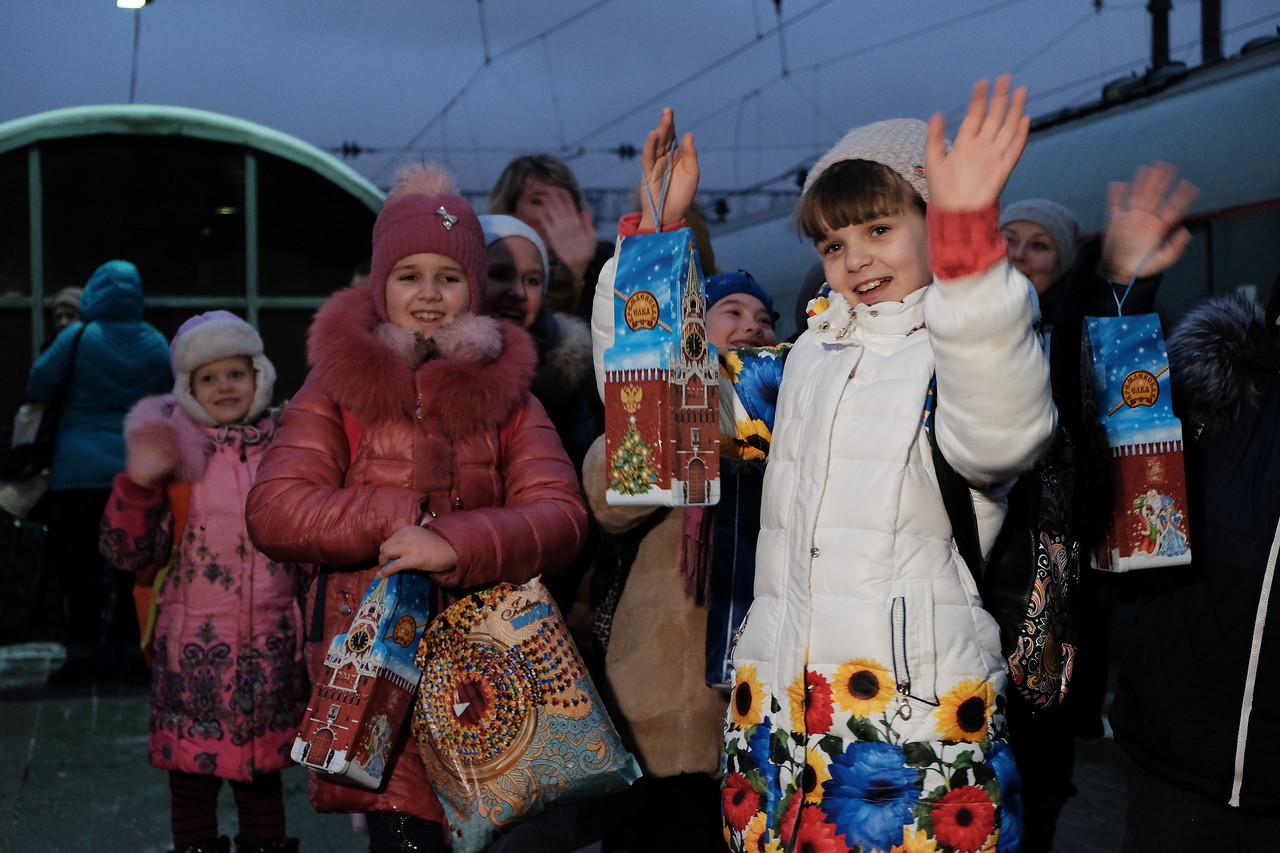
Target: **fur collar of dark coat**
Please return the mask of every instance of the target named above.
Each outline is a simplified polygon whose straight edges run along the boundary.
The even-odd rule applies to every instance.
[[[371,424],[413,417],[418,406],[417,391],[420,382],[425,402],[447,435],[454,437],[503,424],[527,399],[537,360],[535,346],[526,332],[509,322],[470,313],[440,329],[429,339],[377,319],[367,283],[337,291],[318,311],[308,335],[308,359],[314,379],[326,393],[363,423]]]
[[[1213,297],[1189,313],[1170,335],[1167,346],[1180,415],[1192,430],[1202,426],[1208,434],[1235,423],[1244,407],[1256,404],[1261,391],[1259,384],[1260,374],[1275,372],[1280,365],[1280,350],[1276,331],[1267,327],[1262,310],[1251,301],[1239,296]]]
[[[586,322],[575,316],[558,313],[544,312],[531,330],[540,352],[540,360],[532,391],[541,400],[561,400],[576,394],[593,375],[592,346],[591,334]]]

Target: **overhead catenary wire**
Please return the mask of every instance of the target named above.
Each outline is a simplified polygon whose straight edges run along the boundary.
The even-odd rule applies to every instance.
[[[569,147],[575,147],[583,144],[653,106],[677,91],[727,63],[743,53],[759,45],[759,40],[754,40],[737,47],[672,85],[664,89],[649,99],[571,142]],[[822,0],[780,25],[782,27],[791,26],[836,1],[834,0]],[[766,33],[766,36],[776,34],[777,28]]]
[[[782,0],[773,0],[777,23],[778,44],[779,46],[781,66],[781,73],[783,77],[789,76],[789,70],[787,58],[786,43],[786,33],[783,25],[782,12]]]
[[[546,37],[572,24],[616,0],[597,0],[597,2],[571,15],[536,34],[490,57],[487,45],[484,51],[486,60],[471,75],[454,96],[399,149],[398,155],[402,155],[413,149],[424,135],[437,125],[446,113],[458,104],[487,68],[495,62],[520,51]],[[375,179],[383,178],[395,159],[391,158],[375,175]]]
[[[548,90],[556,127],[556,137],[561,149],[565,147],[566,133],[557,90],[555,83],[551,52],[545,35],[541,40],[546,68]]]
[[[1036,61],[1046,56],[1050,50],[1063,42],[1069,35],[1097,18],[1104,10],[1090,10],[1078,19],[1074,21],[1045,43],[1027,52],[1025,58],[1009,67],[1008,73],[1015,75],[1024,70]],[[966,107],[961,106],[946,115],[946,120],[949,125],[955,122],[965,111]]]
[[[569,155],[584,151],[589,140],[622,123],[670,95],[741,55],[768,37],[777,34],[830,4],[835,0],[822,0],[788,20],[782,20],[780,3],[776,7],[779,23],[768,32],[761,32],[758,15],[756,19],[756,35],[753,41],[737,46],[710,63],[619,116],[570,142],[565,142],[563,134],[556,134],[560,144],[559,154]],[[861,57],[1024,3],[1029,0],[1002,0],[997,3],[927,26],[811,64],[807,68],[814,73],[852,58]],[[611,1],[601,0],[595,4],[498,54],[493,59],[498,60],[517,52],[538,40],[545,42],[547,36]],[[413,139],[403,147],[400,153],[406,153],[464,96],[476,79],[478,72]],[[788,73],[780,73],[744,96],[735,98],[728,106],[743,106],[767,89],[788,78],[790,69],[783,69]],[[698,128],[698,122],[687,127]],[[708,115],[719,114],[720,109]]]
[[[1039,90],[1027,99],[1029,103],[1054,97],[1063,93],[1085,86],[1093,86],[1100,82],[1113,80],[1119,75],[1147,67],[1147,56],[1142,56],[1136,59],[1098,71],[1055,87]],[[1250,20],[1223,31],[1224,35],[1242,31],[1274,19],[1280,19],[1280,12]],[[1177,53],[1193,49],[1200,44],[1199,39],[1191,39],[1170,47],[1171,53]],[[1128,6],[1126,7],[1106,7],[1107,10],[1121,9],[1130,10],[1146,8],[1141,6]],[[1093,90],[1089,89],[1089,97],[1093,97]]]
[[[908,32],[896,37],[841,54],[831,58],[810,64],[805,68],[815,74],[831,66],[845,61],[855,56],[863,57],[882,49],[900,44],[949,27],[1023,3],[1030,0],[1001,0],[1001,2],[931,25]],[[701,125],[707,117],[717,115],[725,109],[740,105],[759,96],[765,90],[788,79],[780,74],[758,85],[747,95],[736,97],[727,105],[710,113],[686,126],[695,129]],[[788,21],[786,25],[794,24],[800,17]],[[814,11],[818,7],[814,7],[808,11]]]
[[[559,153],[567,159],[588,154],[617,153],[620,147],[589,145],[591,141],[663,99],[747,52],[753,46],[831,4],[833,0],[818,2],[789,19],[765,32],[755,2],[756,24],[753,41],[735,47],[661,92],[612,119],[573,139],[567,139],[565,120],[547,56],[549,35],[563,29],[613,0],[601,0],[517,44],[492,55],[495,62],[529,46],[536,41],[541,43],[548,69],[548,82],[555,121],[554,132],[547,126],[544,109],[541,124],[559,145]],[[822,72],[836,65],[998,12],[1027,3],[1029,0],[1002,0],[984,7],[807,65],[815,83]],[[787,75],[780,73],[762,83],[752,79],[750,91],[733,97],[732,101],[696,117],[693,122],[683,121],[684,129],[695,130],[732,109],[743,110],[754,101],[763,104],[762,95],[780,82],[789,82],[794,92],[803,97],[806,92],[795,83],[793,69],[787,67]],[[1100,13],[1092,11],[1072,22],[1043,46],[1029,53],[1013,67],[1015,71],[1031,66],[1053,46],[1062,42]],[[450,101],[399,151],[403,154],[416,146],[424,135],[441,121],[443,114],[453,109],[470,93],[478,75],[473,75]],[[1089,74],[1051,89],[1037,89],[1031,98],[1032,102],[1045,100],[1076,88],[1088,86],[1117,72],[1109,70]],[[813,139],[810,146],[814,150],[822,144],[821,125],[832,127],[831,132],[838,133],[845,122],[824,115],[820,98],[805,98],[814,111]],[[700,149],[741,152],[763,149],[759,146],[713,147],[700,142]],[[1234,27],[1224,32],[1234,32],[1280,16],[1267,15]],[[1120,12],[1143,8],[1138,4],[1104,6],[1100,11]],[[1140,59],[1118,67],[1123,71],[1143,65]],[[520,101],[528,109],[528,98]],[[784,172],[778,179],[789,178]],[[1184,50],[1181,44],[1173,50]]]
[[[479,23],[481,35],[484,60],[485,65],[491,64],[492,60],[490,49],[487,21],[484,9],[484,0],[477,0]]]

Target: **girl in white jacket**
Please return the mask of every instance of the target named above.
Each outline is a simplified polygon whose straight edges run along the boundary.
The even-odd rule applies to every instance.
[[[815,301],[807,329],[787,355],[766,475],[753,605],[734,651],[736,675],[726,732],[723,810],[731,850],[1017,850],[1020,828],[1017,772],[1005,740],[1002,708],[1005,674],[997,630],[955,545],[937,483],[930,441],[970,484],[983,549],[990,548],[1003,517],[1002,490],[1043,451],[1056,425],[1045,362],[1032,329],[1035,296],[1026,279],[1007,265],[997,228],[999,195],[1026,142],[1025,93],[1003,77],[989,100],[986,81],[978,84],[954,143],[947,151],[943,119],[885,121],[851,131],[812,168],[795,218],[822,257],[831,295]],[[696,150],[686,134],[671,164],[670,189],[660,228],[677,224],[697,186]],[[667,110],[643,149],[646,179],[657,197],[675,131]],[[639,230],[655,226],[646,212]],[[933,417],[925,428],[926,397]]]

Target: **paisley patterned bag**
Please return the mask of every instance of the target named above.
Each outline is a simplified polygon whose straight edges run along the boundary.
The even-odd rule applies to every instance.
[[[997,620],[1010,683],[1036,710],[1056,707],[1067,695],[1081,630],[1078,599],[1082,556],[1081,531],[1073,510],[1077,492],[1078,459],[1075,446],[1066,430],[1059,425],[1050,449],[1038,460],[1034,468],[1020,476],[1007,495],[1007,514],[987,560],[983,560],[969,486],[944,458],[932,436],[932,414],[936,388],[931,384],[925,410],[925,426],[929,433],[935,467],[944,504],[952,524],[954,540],[979,589],[984,607]]]
[[[549,591],[536,579],[524,585],[502,584],[466,596],[432,620],[420,643],[416,661],[422,675],[412,715],[412,730],[436,793],[448,819],[454,853],[473,853],[486,847],[498,833],[519,820],[545,812],[548,808],[624,789],[641,774],[635,758],[624,748]]]

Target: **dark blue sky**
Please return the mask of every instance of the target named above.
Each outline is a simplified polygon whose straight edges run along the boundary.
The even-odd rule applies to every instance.
[[[566,156],[586,187],[630,186],[638,166],[612,152],[623,142],[639,146],[664,105],[675,107],[679,129],[695,132],[703,158],[704,188],[729,189],[766,183],[815,158],[851,126],[883,118],[927,115],[939,108],[955,119],[974,80],[1008,71],[1030,88],[1032,115],[1096,99],[1103,83],[1146,68],[1150,53],[1150,20],[1143,2],[1104,2],[1099,13],[1092,0],[781,0],[782,33],[772,0],[570,0],[535,4],[522,0],[217,0],[157,0],[141,12],[136,101],[214,110],[269,126],[330,150],[348,140],[379,151],[347,162],[382,186],[402,159],[428,157],[447,162],[467,189],[485,190],[512,155],[542,150]],[[128,102],[136,13],[115,8],[113,0],[78,0],[74,3],[0,0],[4,23],[0,43],[0,122],[66,106]],[[1231,56],[1249,38],[1274,34],[1280,17],[1278,0],[1223,0],[1224,51]],[[1199,3],[1176,0],[1171,22],[1173,59],[1199,64]]]

